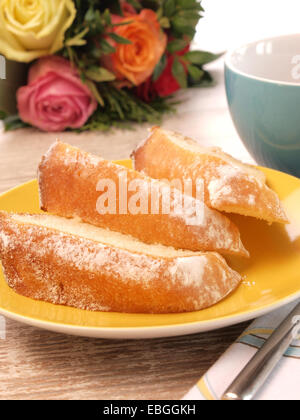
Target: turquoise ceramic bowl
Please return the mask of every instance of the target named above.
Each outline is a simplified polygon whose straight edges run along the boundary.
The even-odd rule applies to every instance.
[[[225,76],[227,97],[232,118],[239,135],[250,153],[260,165],[270,167],[300,177],[300,34],[296,34],[259,41],[240,48],[227,54],[225,61]]]

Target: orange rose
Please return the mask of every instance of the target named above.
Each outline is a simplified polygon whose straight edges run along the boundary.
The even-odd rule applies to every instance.
[[[114,32],[118,35],[131,41],[131,44],[114,44],[116,51],[105,58],[104,63],[108,68],[114,72],[119,80],[127,79],[134,85],[138,86],[150,77],[153,72],[155,67],[160,60],[166,48],[167,42],[167,36],[161,29],[155,12],[145,8],[140,14],[133,14],[124,18],[118,19],[118,23],[129,21],[129,24],[115,27]]]

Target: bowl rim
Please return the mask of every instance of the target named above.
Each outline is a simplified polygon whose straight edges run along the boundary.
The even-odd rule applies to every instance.
[[[289,82],[277,80],[274,80],[254,75],[238,69],[231,61],[233,55],[240,49],[250,47],[262,42],[281,39],[285,38],[294,37],[296,36],[300,38],[300,33],[294,33],[278,36],[269,37],[250,42],[231,49],[227,52],[224,59],[225,67],[237,74],[246,78],[262,82],[271,84],[287,86],[291,86],[300,88],[300,81],[296,82]]]

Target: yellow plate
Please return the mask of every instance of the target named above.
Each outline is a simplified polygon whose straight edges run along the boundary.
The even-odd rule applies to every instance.
[[[245,277],[239,288],[225,300],[211,308],[193,313],[165,315],[153,315],[89,312],[32,300],[21,296],[12,291],[6,284],[2,273],[0,270],[0,313],[10,318],[35,326],[69,334],[108,338],[148,338],[188,334],[220,328],[251,319],[269,312],[300,297],[300,180],[269,169],[263,169],[267,176],[269,185],[278,193],[291,220],[291,224],[286,226],[276,225],[270,226],[263,222],[237,216],[231,217],[241,230],[242,238],[252,257],[249,261],[231,258],[229,263]],[[35,180],[18,187],[0,196],[0,209],[15,212],[39,212],[39,205],[37,181]],[[119,162],[125,166],[131,166],[131,160]]]

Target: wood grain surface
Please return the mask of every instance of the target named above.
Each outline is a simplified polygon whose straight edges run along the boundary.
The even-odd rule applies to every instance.
[[[0,340],[0,399],[108,399],[116,400],[121,399],[135,400],[140,399],[180,399],[199,379],[232,343],[246,326],[245,324],[207,333],[175,338],[131,341],[120,341],[92,339],[62,335],[33,328],[7,320],[6,340]]]
[[[180,399],[233,342],[249,323],[236,326],[217,331],[190,336],[140,341],[118,341],[91,339],[61,335],[23,325],[7,319],[4,326],[3,319],[0,330],[0,399],[113,399]],[[87,133],[79,135],[73,133],[47,134],[31,129],[8,133],[0,132],[0,193],[8,189],[35,177],[37,165],[41,156],[57,137],[76,146],[110,159],[118,159],[127,158],[136,144],[147,135],[147,125],[141,125],[132,130],[113,130],[107,133]],[[233,126],[227,109],[222,72],[222,62],[216,67],[215,76],[218,83],[214,88],[196,89],[181,95],[182,102],[177,114],[164,120],[164,127],[174,129],[197,139],[201,144],[219,146],[233,155],[247,162],[253,162],[238,138]]]

